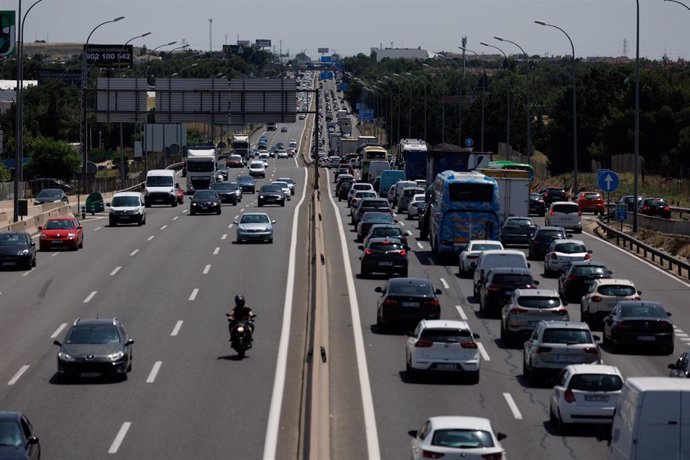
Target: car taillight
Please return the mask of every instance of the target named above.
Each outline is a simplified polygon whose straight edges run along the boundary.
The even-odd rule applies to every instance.
[[[566,278],[566,281],[575,281],[577,278],[573,275],[571,275]]]
[[[495,284],[490,284],[486,286],[488,290],[493,292],[498,291],[500,290],[500,286]]]
[[[564,398],[565,402],[570,403],[572,403],[576,402],[576,399],[574,394],[572,390],[571,389],[567,389],[564,393]]]
[[[365,255],[370,255],[374,252],[370,249],[365,249],[364,252]]]
[[[424,450],[422,450],[422,458],[426,458],[435,459],[441,458],[446,454],[441,453]]]
[[[598,354],[598,347],[587,347],[582,350],[586,353],[593,354]]]
[[[478,348],[476,342],[472,341],[465,341],[461,342],[461,347],[467,349],[476,349]]]
[[[536,350],[536,353],[547,353],[552,351],[552,347],[539,346]]]
[[[632,300],[639,300],[642,298],[638,295],[634,295],[636,296],[633,296]]]
[[[532,284],[529,284],[527,285],[522,289],[537,289],[537,286]]]
[[[396,306],[398,305],[398,301],[393,299],[387,299],[383,301],[383,306]]]
[[[424,339],[420,339],[415,343],[415,347],[418,348],[428,348],[432,346],[433,344],[434,343],[430,340]]]
[[[591,259],[591,255],[589,254],[587,254],[584,256],[584,260],[589,260]]]
[[[642,210],[644,211],[648,211],[650,208],[647,206],[643,206]]]
[[[660,324],[660,328],[663,329],[665,329],[672,330],[673,328],[672,324],[669,322],[661,322]]]
[[[662,209],[666,212],[670,212],[670,208],[669,207],[665,207]]]
[[[579,209],[578,211],[578,215],[581,216],[582,214],[582,213]]]
[[[562,315],[567,315],[568,313],[567,309],[563,308],[558,308],[552,313],[559,315],[564,316]]]
[[[402,249],[404,250],[402,250],[399,252],[400,256],[406,256],[407,254],[406,250]]]
[[[440,302],[436,299],[428,299],[424,301],[423,305],[426,307],[438,307],[440,306]]]
[[[528,312],[528,309],[527,309],[520,307],[513,307],[510,311],[510,313],[515,314],[520,314]]]
[[[622,329],[626,329],[631,327],[631,324],[625,322],[621,322],[617,324],[617,328]]]
[[[492,453],[480,455],[483,460],[502,460],[503,458],[503,452],[496,452],[498,453]]]
[[[552,209],[549,214],[551,215],[549,216],[554,216],[554,212]]]
[[[594,302],[599,302],[603,300],[603,298],[601,296],[595,295],[591,297],[591,301]]]

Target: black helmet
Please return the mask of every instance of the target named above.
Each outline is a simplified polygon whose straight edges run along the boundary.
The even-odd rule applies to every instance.
[[[236,308],[241,308],[245,306],[245,300],[243,296],[241,295],[236,295],[235,298],[235,304]]]

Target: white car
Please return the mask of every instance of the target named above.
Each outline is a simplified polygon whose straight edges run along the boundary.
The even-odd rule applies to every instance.
[[[420,320],[412,335],[407,338],[406,347],[406,371],[409,379],[414,378],[420,371],[431,372],[458,372],[468,375],[473,383],[478,383],[480,370],[480,353],[475,339],[480,337],[472,333],[466,321],[452,320]]]
[[[640,296],[641,292],[636,290],[635,286],[631,280],[621,279],[604,278],[604,279],[594,279],[587,293],[581,298],[581,321],[585,322],[592,328],[603,326],[603,319],[610,314],[618,302],[628,300],[640,300]]]
[[[277,158],[281,158],[283,159],[288,158],[288,153],[286,149],[281,149],[277,151]]]
[[[587,261],[591,260],[591,250],[587,250],[583,241],[570,239],[558,239],[553,241],[545,255],[544,264],[544,275],[553,275],[564,271],[572,262]]]
[[[249,175],[253,177],[265,177],[266,169],[264,162],[259,160],[260,161],[254,161],[250,162],[249,167]]]
[[[297,149],[297,143],[296,139],[292,138],[294,139],[290,139],[288,143],[288,147]]]
[[[292,193],[289,186],[288,182],[282,181],[274,181],[270,184],[275,185],[277,185],[281,187],[283,194],[286,200],[291,200],[291,197]]]
[[[563,435],[570,424],[596,424],[611,423],[616,405],[620,396],[623,383],[623,378],[618,368],[614,366],[599,364],[568,365],[558,377],[550,398],[550,424]]]
[[[502,433],[494,433],[490,420],[482,417],[458,416],[440,416],[430,418],[424,422],[419,430],[408,432],[412,436],[411,447],[413,460],[420,460],[434,458],[473,460],[491,459],[498,460],[506,460],[505,451],[499,442],[507,437]]]
[[[146,209],[144,196],[139,192],[118,192],[113,195],[110,205],[109,214],[109,224],[112,228],[120,223],[135,223],[140,226],[146,224]]]
[[[559,226],[576,233],[582,233],[582,225],[581,214],[578,203],[566,201],[557,201],[551,203],[545,215],[545,226]]]
[[[412,219],[419,216],[423,207],[425,203],[425,193],[415,194],[411,199],[407,207],[407,218]]]
[[[489,250],[500,250],[504,249],[502,243],[496,240],[475,240],[469,242],[466,249],[459,253],[459,274],[462,276],[467,276],[473,272],[480,255],[482,251]]]
[[[283,182],[286,182],[288,185],[290,189],[291,195],[295,195],[295,182],[292,178],[286,177],[280,177],[276,180]]]
[[[349,207],[352,199],[358,191],[369,191],[367,190],[373,191],[373,185],[367,182],[355,182],[350,188],[348,192],[347,201]]]
[[[351,201],[350,210],[350,216],[352,216],[360,201],[365,198],[377,198],[376,192],[372,190],[365,190],[356,192]]]

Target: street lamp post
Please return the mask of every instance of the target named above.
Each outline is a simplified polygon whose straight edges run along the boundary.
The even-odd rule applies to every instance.
[[[14,209],[13,221],[17,222],[19,218],[19,199],[20,195],[19,184],[23,182],[23,85],[23,62],[24,24],[29,13],[35,6],[43,0],[38,0],[28,8],[23,17],[21,12],[22,8],[22,1],[18,0],[18,16],[20,28],[17,31],[19,38],[16,44],[17,74],[17,81],[15,103],[16,118],[15,129],[15,169],[13,207]],[[21,193],[23,198],[23,189]]]
[[[464,51],[470,52],[479,57],[482,64],[483,73],[482,80],[482,86],[481,109],[481,131],[480,150],[484,153],[484,143],[485,121],[485,103],[486,81],[486,69],[484,60],[482,56],[477,52],[472,50],[465,47],[459,47]]]
[[[576,103],[577,99],[576,92],[577,81],[576,76],[576,60],[574,46],[572,39],[565,30],[558,26],[538,20],[533,21],[539,25],[555,28],[562,32],[570,42],[572,55],[572,69],[573,91],[572,103],[573,117],[573,159],[574,189],[575,193],[579,193],[578,182],[578,148],[577,125],[577,116]]]
[[[427,99],[426,80],[420,77],[410,73],[406,72],[405,74],[409,76],[422,82],[423,89],[424,93],[424,140],[427,141]]]
[[[92,29],[87,38],[82,55],[82,70],[81,89],[82,115],[80,135],[82,159],[82,180],[84,185],[84,189],[86,189],[87,180],[86,177],[87,172],[88,150],[87,140],[88,136],[87,102],[86,93],[86,88],[88,76],[87,57],[87,49],[91,37],[96,30],[102,26],[107,24],[117,22],[125,18],[121,16],[110,20],[102,22]],[[78,211],[80,211],[80,195],[78,192]]]
[[[640,62],[639,58],[640,30],[640,13],[639,0],[636,0],[636,47],[635,70],[635,106],[634,129],[634,198],[633,221],[633,233],[636,233],[638,228],[638,178],[640,165],[639,152],[639,128],[640,106]]]
[[[410,87],[408,93],[408,131],[407,129],[408,138],[411,138],[411,126],[412,104],[412,86],[410,83]],[[393,74],[393,75],[400,78],[404,81],[406,82],[406,79],[402,76],[396,73]]]
[[[390,90],[389,99],[387,103],[388,119],[387,127],[388,135],[387,142],[389,145],[394,136],[393,127],[393,105],[392,101],[393,97],[393,89],[386,84],[386,81],[382,80],[376,80],[379,85],[381,85],[382,91],[384,91],[384,101],[386,93]]]
[[[526,103],[527,125],[527,152],[528,161],[531,161],[532,150],[531,139],[531,114],[529,102],[530,98],[530,83],[529,79],[530,73],[530,64],[529,57],[525,51],[520,45],[515,42],[496,36],[494,36],[494,39],[504,42],[510,43],[514,45],[519,48],[525,57],[526,67],[526,83],[525,87],[526,95]]]
[[[396,142],[401,138],[400,130],[400,110],[402,102],[401,96],[402,90],[400,84],[392,78],[386,75],[385,74],[384,78],[393,83],[398,91],[398,95],[397,120],[397,140],[394,136],[393,141]]]
[[[458,126],[459,130],[458,137],[458,145],[462,146],[462,138],[461,140],[462,135],[461,131],[462,119],[462,97],[463,99],[462,90],[462,85],[464,82],[464,67],[463,69],[462,77],[463,81],[458,86],[458,91],[460,99],[459,102],[459,122]],[[453,63],[460,72],[460,64],[453,59],[450,58],[441,54],[436,55],[439,56]]]
[[[510,149],[510,124],[511,100],[512,84],[509,77],[509,86],[507,94],[507,104],[506,127],[506,143]],[[503,54],[507,62],[508,59],[507,54],[500,48],[496,46],[489,44],[485,42],[480,42],[480,45],[496,49]]]

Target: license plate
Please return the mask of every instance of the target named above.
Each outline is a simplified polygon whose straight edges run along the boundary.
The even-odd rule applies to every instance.
[[[3,261],[2,266],[12,266],[16,264],[13,262],[4,262]]]
[[[51,243],[55,245],[59,245],[63,243],[63,241],[59,240],[55,240],[51,242]]]
[[[379,262],[379,265],[382,266],[392,266],[393,264],[392,262],[388,261],[383,261]]]
[[[401,306],[404,307],[418,307],[419,305],[419,303],[417,302],[411,302],[407,301],[409,302],[401,302]]]
[[[81,375],[79,376],[87,378],[92,377],[100,377],[100,373],[96,372],[84,372],[79,374]]]
[[[437,364],[437,369],[444,370],[453,370],[457,369],[457,365],[455,364],[447,364],[441,363],[443,364]]]
[[[655,339],[655,337],[653,336],[638,336],[638,340],[643,341],[654,341]]]
[[[609,396],[607,395],[585,395],[584,397],[585,401],[594,402],[608,402],[609,400]]]
[[[576,362],[580,360],[580,357],[576,355],[556,355],[556,361],[561,362]]]

